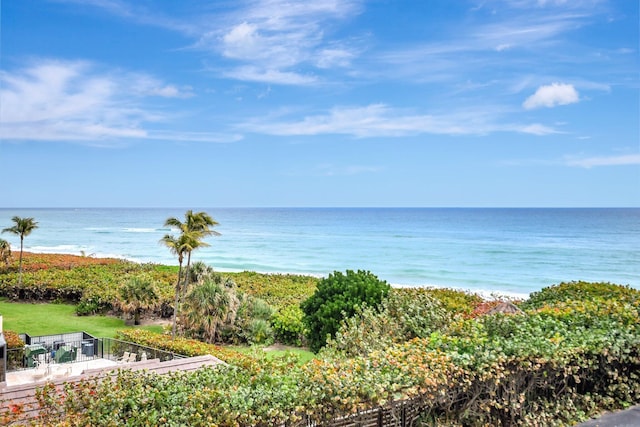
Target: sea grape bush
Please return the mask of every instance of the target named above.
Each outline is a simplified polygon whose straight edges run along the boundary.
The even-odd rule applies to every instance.
[[[578,282],[567,282],[544,288],[540,291],[532,293],[529,298],[522,305],[523,308],[538,308],[558,303],[574,301],[603,301],[612,300],[622,302],[627,302],[637,307],[640,303],[640,292],[628,286],[619,285],[603,282],[594,283],[592,282],[576,281]]]
[[[17,262],[7,267],[0,266],[0,295],[16,301],[64,301],[78,304],[77,313],[83,316],[111,310],[117,294],[117,289],[128,277],[148,273],[157,284],[160,295],[160,302],[157,314],[163,317],[171,317],[173,309],[174,284],[177,278],[178,267],[153,264],[139,264],[122,260],[69,255],[24,253],[23,285],[18,285]],[[252,272],[224,273],[225,278],[233,280],[241,291],[264,300],[271,306],[278,309],[298,304],[314,292],[318,279],[310,276],[260,274]]]
[[[278,309],[300,304],[314,293],[319,279],[310,276],[287,274],[268,274],[247,271],[239,273],[224,273],[228,276],[235,282],[239,290],[264,300],[271,306]]]
[[[377,309],[367,306],[359,307],[354,315],[343,320],[335,338],[328,341],[331,349],[344,352],[348,356],[361,355],[365,356],[372,351],[383,349],[394,343],[402,343],[417,337],[425,338],[430,336],[433,332],[444,330],[453,320],[453,314],[445,309],[444,305],[433,297],[429,289],[415,288],[392,289]]]
[[[290,345],[301,346],[305,340],[306,328],[303,322],[303,318],[304,314],[298,305],[291,305],[282,308],[273,315],[271,319],[271,325],[275,335],[276,340],[281,343]]]
[[[308,335],[309,345],[312,351],[316,352],[324,346],[328,337],[334,337],[339,328],[341,321],[355,314],[358,307],[365,305],[376,308],[386,296],[390,289],[390,285],[369,272],[360,270],[356,272],[348,269],[345,274],[337,271],[320,281],[314,294],[301,304],[301,308],[305,315],[303,320],[308,329]]]

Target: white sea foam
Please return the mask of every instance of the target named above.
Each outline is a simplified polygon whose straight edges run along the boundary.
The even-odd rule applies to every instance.
[[[87,250],[87,246],[76,245],[62,244],[63,245],[45,246],[37,246],[25,247],[25,251],[37,253],[55,253],[72,254],[76,254]]]
[[[124,228],[123,231],[133,233],[153,233],[155,232],[165,230],[163,229],[150,228],[140,227],[133,227],[129,228]]]
[[[391,284],[392,287],[397,288],[428,288],[451,289],[465,292],[471,294],[476,294],[486,300],[492,301],[493,300],[524,300],[529,298],[529,294],[518,292],[489,290],[485,289],[473,289],[458,287],[444,286],[433,284],[416,285],[396,284]]]

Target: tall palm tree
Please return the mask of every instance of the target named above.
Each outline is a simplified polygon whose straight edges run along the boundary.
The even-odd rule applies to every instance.
[[[23,217],[14,216],[12,219],[15,225],[11,227],[6,228],[2,230],[2,233],[7,232],[20,236],[20,245],[19,268],[19,285],[23,284],[22,283],[22,272],[23,250],[23,245],[24,237],[28,236],[34,229],[38,228],[38,224],[33,218],[29,217],[21,218]]]
[[[172,253],[178,257],[179,267],[178,275],[175,292],[175,297],[172,328],[172,339],[175,339],[176,329],[176,320],[177,316],[180,291],[180,285],[182,273],[182,267],[184,259],[184,255],[189,247],[189,235],[182,235],[176,238],[175,236],[168,234],[162,238],[160,242],[164,244]]]
[[[181,233],[190,235],[192,239],[190,248],[186,251],[187,259],[185,282],[182,288],[185,292],[190,281],[191,252],[196,249],[202,247],[207,247],[210,245],[202,240],[210,235],[219,236],[219,233],[210,228],[219,224],[207,213],[203,211],[194,213],[191,209],[185,212],[184,222],[175,217],[171,217],[166,220],[164,225],[167,227],[173,227],[178,229]]]
[[[9,242],[3,239],[0,239],[0,262],[3,262],[8,267],[10,262],[11,252],[11,248]]]

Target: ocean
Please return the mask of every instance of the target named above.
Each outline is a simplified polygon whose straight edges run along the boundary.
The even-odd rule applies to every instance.
[[[458,288],[487,295],[493,293],[523,297],[544,287],[566,281],[605,281],[640,288],[640,208],[561,209],[431,208],[193,208],[194,212],[205,210],[220,224],[214,229],[222,235],[205,240],[211,245],[193,252],[193,261],[202,261],[219,271],[245,271],[306,274],[323,277],[334,271],[368,270],[394,286],[434,286]],[[162,226],[166,218],[173,216],[183,219],[186,209],[164,208],[9,209],[0,210],[0,228],[10,227],[12,216],[33,217],[40,226],[25,238],[25,251],[123,258],[135,261],[177,265],[177,259],[159,242],[162,236],[173,231]],[[0,237],[10,242],[16,251],[19,247],[18,237],[4,232]]]

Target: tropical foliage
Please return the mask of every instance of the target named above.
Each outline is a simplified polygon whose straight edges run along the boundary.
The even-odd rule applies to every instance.
[[[640,290],[607,283],[568,282],[545,288],[519,304],[522,314],[486,314],[497,304],[460,291],[433,289],[389,289],[376,305],[349,298],[359,293],[336,293],[338,302],[351,301],[352,313],[339,319],[337,335],[315,360],[302,365],[290,358],[264,358],[260,353],[242,354],[227,347],[179,337],[172,341],[165,335],[139,330],[121,331],[119,338],[187,355],[213,354],[229,365],[166,376],[122,371],[114,382],[88,380],[74,386],[46,387],[40,390],[41,425],[257,425],[292,425],[309,421],[318,423],[406,398],[422,409],[422,425],[477,426],[569,426],[601,411],[625,407],[640,401]],[[154,279],[169,318],[179,267],[140,265],[119,261],[104,262],[86,257],[51,258],[25,255],[23,285],[17,286],[15,261],[8,267],[0,267],[0,292],[42,300],[61,298],[107,306],[116,304],[119,289],[135,276],[148,275]],[[215,331],[219,339],[260,340],[269,326],[278,340],[297,340],[305,332],[304,313],[298,304],[314,295],[316,279],[283,275],[262,275],[254,273],[215,274],[206,266],[192,266],[183,306],[187,307],[188,295],[208,280],[236,294],[235,324],[225,323]],[[22,410],[10,405],[0,409],[0,422],[16,420]],[[293,298],[281,289],[300,285]]]
[[[172,338],[175,338],[177,323],[177,315],[179,308],[181,293],[185,292],[189,282],[191,257],[192,251],[198,248],[209,246],[203,239],[211,235],[216,235],[220,234],[209,228],[218,224],[210,215],[205,212],[194,213],[191,209],[185,213],[185,218],[184,222],[174,217],[170,217],[165,220],[164,226],[175,228],[179,232],[178,236],[168,234],[162,237],[161,241],[172,253],[178,257],[179,269],[175,290],[175,294],[173,311]],[[184,278],[182,276],[182,267],[185,254],[187,255],[187,263]]]
[[[33,219],[35,218],[14,216],[12,220],[15,224],[11,227],[6,228],[2,230],[2,233],[8,232],[9,233],[14,234],[20,237],[20,247],[19,266],[19,270],[18,283],[21,284],[22,282],[22,274],[23,254],[24,238],[30,234],[34,230],[38,227],[38,223]]]
[[[263,300],[238,290],[234,281],[200,265],[196,265],[197,274],[193,274],[196,283],[190,285],[182,309],[183,313],[179,325],[187,336],[195,337],[210,343],[218,342],[233,343],[265,344],[273,341],[273,332],[269,322],[275,310]]]
[[[296,346],[300,346],[304,344],[307,331],[303,321],[304,314],[298,305],[290,305],[281,309],[274,314],[271,319],[271,324],[277,341],[282,343]]]
[[[357,308],[353,316],[343,319],[339,330],[334,339],[329,340],[328,347],[332,350],[336,350],[350,356],[367,356],[373,351],[382,350],[396,343],[403,343],[415,338],[427,338],[435,331],[444,331],[454,319],[452,313],[447,311],[441,302],[432,297],[428,289],[418,288],[414,289],[392,289],[389,293],[388,297],[383,300],[377,309],[366,305]]]
[[[136,276],[132,277],[119,288],[115,305],[125,313],[133,316],[134,320],[134,325],[140,325],[140,317],[142,310],[147,310],[152,309],[158,304],[159,296],[156,285],[151,277],[147,275],[145,276]]]
[[[339,328],[341,321],[355,314],[358,307],[365,305],[376,308],[389,291],[390,287],[386,282],[379,279],[370,272],[360,270],[356,272],[347,269],[346,274],[336,271],[320,281],[314,294],[300,305],[305,315],[303,319],[308,331],[308,339],[311,350],[316,352],[324,346],[328,337],[334,337]]]
[[[453,320],[443,329],[433,331],[429,336],[390,344],[384,348],[371,350],[367,355],[348,356],[338,351],[320,353],[321,357],[303,365],[282,358],[273,360],[217,353],[219,347],[180,338],[174,342],[145,331],[128,331],[122,338],[148,345],[169,347],[184,354],[214,354],[227,362],[229,366],[167,376],[122,372],[114,383],[89,381],[63,389],[44,388],[41,392],[44,417],[48,425],[144,425],[151,423],[234,426],[245,425],[292,425],[308,421],[322,423],[333,418],[387,404],[392,400],[409,399],[419,403],[422,410],[422,425],[479,426],[569,426],[603,410],[624,407],[640,400],[640,318],[636,309],[629,312],[629,304],[640,292],[634,291],[621,302],[614,301],[599,308],[587,299],[566,301],[567,306],[541,305],[516,315],[496,314],[471,318],[449,310]],[[558,293],[554,300],[569,290],[576,291],[569,283],[555,289],[544,290],[549,295]],[[586,310],[572,310],[586,302]],[[64,416],[56,411],[64,408]]]
[[[9,242],[3,239],[0,239],[0,263],[4,263],[7,268],[10,264],[11,254],[11,248]]]

